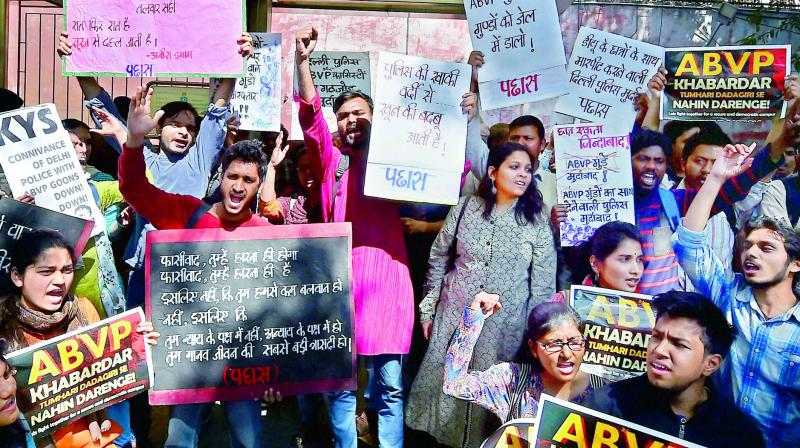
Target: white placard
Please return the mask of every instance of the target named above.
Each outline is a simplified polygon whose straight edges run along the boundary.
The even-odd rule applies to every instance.
[[[611,120],[626,125],[628,129],[632,128],[636,113],[634,107],[635,100],[640,94],[646,92],[647,84],[662,63],[664,55],[664,48],[658,46],[587,27],[581,27],[576,40],[567,70],[570,94],[560,98],[556,104],[556,112],[599,123]]]
[[[567,218],[560,226],[561,246],[575,246],[589,239],[597,228],[608,222],[621,221],[635,224],[635,216],[632,169],[629,137],[626,133],[621,134],[601,124],[556,125],[554,135],[558,203],[567,206]]]
[[[554,98],[568,93],[568,85],[565,66],[557,66],[504,80],[479,83],[481,106],[482,110],[490,110]]]
[[[469,90],[471,68],[468,64],[446,62],[393,53],[381,52],[378,58],[375,106],[372,125],[365,189],[365,195],[391,199],[456,205],[459,195],[461,175],[464,165],[467,119],[460,107],[463,94]]]
[[[479,70],[479,81],[484,82],[505,79],[515,75],[520,75],[543,69],[566,64],[560,24],[555,0],[464,0],[465,7],[473,48],[483,53],[485,63]]]
[[[0,162],[14,197],[29,195],[34,196],[36,205],[45,208],[79,218],[94,221],[95,225],[92,235],[97,235],[105,230],[105,220],[96,203],[67,131],[63,127],[58,113],[54,104],[42,104],[0,114]]]
[[[235,90],[231,99],[231,109],[240,116],[240,129],[247,130],[276,132],[280,130],[281,108],[282,101],[281,88],[281,33],[251,33],[255,50],[253,55],[248,59],[246,75],[237,80]]]

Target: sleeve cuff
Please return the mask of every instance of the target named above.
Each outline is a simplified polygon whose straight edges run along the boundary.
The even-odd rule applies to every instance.
[[[223,119],[227,119],[229,111],[228,107],[221,107],[216,105],[216,104],[212,102],[208,105],[206,116],[211,116],[217,118]]]
[[[294,97],[298,103],[298,118],[301,123],[305,123],[311,125],[313,122],[315,115],[321,112],[321,99],[318,91],[315,91],[315,96],[310,102],[299,96]]]
[[[690,246],[701,246],[706,239],[706,235],[704,231],[694,231],[689,229],[684,226],[682,218],[680,225],[679,224],[677,231],[677,241],[685,245]]]

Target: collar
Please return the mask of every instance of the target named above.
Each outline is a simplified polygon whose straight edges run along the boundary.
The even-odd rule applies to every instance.
[[[646,372],[638,377],[636,379],[646,399],[641,402],[643,406],[653,406],[654,409],[667,415],[673,418],[679,418],[683,417],[674,412],[671,407],[668,394],[664,391],[655,387],[649,383]],[[699,404],[695,413],[690,422],[708,418],[714,416],[719,404],[718,394],[713,384],[712,380],[707,378],[705,382],[705,386],[708,396],[707,400]]]

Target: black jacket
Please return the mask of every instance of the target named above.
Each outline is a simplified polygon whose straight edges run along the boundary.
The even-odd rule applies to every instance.
[[[754,422],[732,403],[717,393],[714,389],[711,381],[706,382],[709,393],[708,400],[702,403],[693,417],[688,421],[683,417],[675,414],[671,409],[667,395],[650,384],[645,373],[643,375],[618,382],[596,390],[591,393],[583,405],[590,408],[690,442],[710,448],[728,448],[732,447],[753,448],[765,447],[763,437]]]

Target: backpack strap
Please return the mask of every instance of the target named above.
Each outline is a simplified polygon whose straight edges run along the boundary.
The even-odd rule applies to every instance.
[[[194,211],[187,222],[184,228],[187,229],[193,229],[196,225],[199,220],[209,211],[213,204],[212,204],[203,200]]]
[[[661,205],[668,219],[672,231],[675,232],[680,224],[680,213],[677,202],[673,193],[671,190],[664,189],[659,187],[658,191]]]
[[[349,167],[350,161],[349,155],[342,153],[336,168],[334,189],[332,198],[331,207],[331,214],[328,221],[332,223],[334,219],[335,207],[335,203],[336,199],[339,189],[341,179]]]
[[[523,362],[520,366],[519,375],[517,379],[517,383],[509,402],[509,410],[505,420],[506,422],[520,417],[521,411],[521,401],[528,379],[531,369],[531,365]]]

